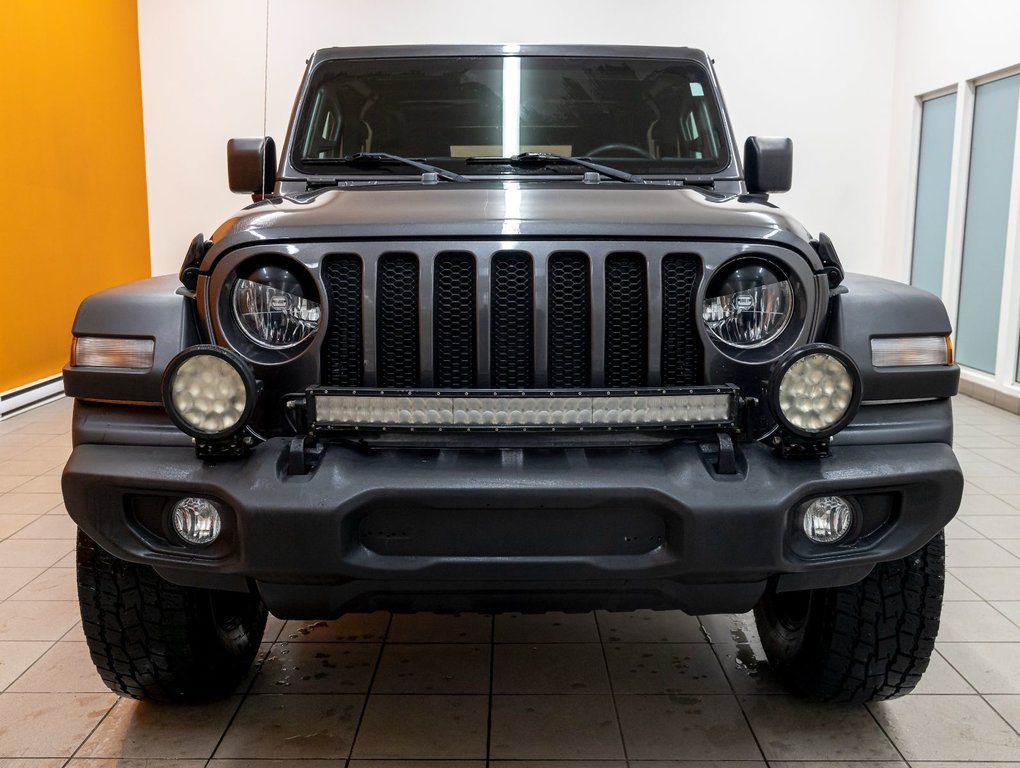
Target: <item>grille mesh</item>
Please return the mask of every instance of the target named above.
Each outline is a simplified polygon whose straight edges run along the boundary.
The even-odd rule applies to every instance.
[[[323,381],[329,385],[350,387],[361,386],[363,382],[362,345],[362,260],[355,254],[343,254],[326,259],[322,271],[329,310],[329,316],[323,348]]]
[[[663,386],[693,386],[699,383],[701,378],[703,350],[698,335],[694,313],[696,289],[699,281],[699,266],[696,257],[675,254],[664,257],[662,264],[662,298],[663,302],[661,366]]]
[[[562,390],[593,387],[593,358],[603,353],[604,379],[598,386],[621,388],[652,386],[681,387],[703,383],[704,352],[698,331],[695,302],[702,275],[700,256],[687,253],[665,254],[662,259],[635,252],[614,252],[605,259],[580,251],[552,251],[546,263],[547,359],[535,361],[535,280],[532,254],[523,250],[484,252],[448,250],[435,255],[431,285],[422,285],[419,269],[419,254],[389,250],[377,258],[348,253],[326,255],[321,270],[327,317],[321,353],[322,382],[329,386],[364,387],[368,379],[365,372],[366,344],[374,346],[376,354],[375,386],[400,389],[425,386],[454,389],[489,387],[496,389],[525,389],[539,386]],[[661,262],[661,323],[652,328],[647,269],[660,269]],[[489,366],[481,371],[478,355],[480,333],[489,334]],[[593,297],[593,267],[603,271],[605,296]],[[649,372],[648,344],[659,345],[661,368]],[[488,294],[488,328],[478,326],[479,300]],[[423,316],[419,298],[422,289],[431,292],[432,316]],[[366,269],[375,272],[375,296],[365,297]],[[374,338],[362,322],[367,309],[375,318]],[[593,334],[603,324],[602,349],[593,349]],[[431,357],[430,373],[422,373],[422,353]],[[421,349],[421,337],[431,338],[432,349]],[[548,375],[536,380],[538,362]],[[488,279],[478,262],[490,263]]]
[[[476,386],[475,323],[475,297],[476,269],[474,256],[469,253],[444,253],[437,257],[434,270],[433,307],[434,316],[433,321],[434,372],[436,386],[446,388],[468,388]]]
[[[377,364],[379,385],[388,388],[410,388],[419,386],[419,337],[418,260],[414,254],[392,253],[381,256],[378,264],[377,317]]]
[[[591,317],[589,261],[584,253],[557,253],[550,257],[548,272],[548,371],[550,387],[573,388],[590,386]]]
[[[493,257],[491,275],[491,371],[493,387],[515,389],[532,387],[534,382],[533,369],[533,286],[532,265],[530,255],[518,252],[499,253]]]
[[[606,385],[610,387],[641,387],[647,385],[647,300],[645,258],[640,254],[618,253],[607,257],[605,268],[606,295],[605,308],[605,371]]]

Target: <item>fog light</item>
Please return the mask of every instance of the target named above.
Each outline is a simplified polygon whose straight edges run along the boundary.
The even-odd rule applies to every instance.
[[[173,507],[172,516],[173,527],[178,536],[187,543],[195,545],[204,545],[209,544],[216,540],[221,530],[221,516],[215,505],[207,499],[192,497],[186,497],[177,502]]]
[[[817,344],[796,350],[782,359],[773,370],[769,388],[769,403],[774,416],[786,431],[803,438],[823,438],[832,436],[845,427],[855,415],[861,399],[861,377],[856,365],[845,352],[829,345]]]
[[[835,496],[828,496],[814,499],[805,505],[803,512],[803,529],[808,538],[817,543],[824,544],[830,544],[835,543],[844,538],[851,527],[853,522],[853,511],[848,501],[841,497]]]
[[[251,370],[241,357],[225,349],[204,345],[187,349],[172,360],[165,371],[163,379],[163,403],[171,418],[185,433],[197,438],[223,439],[234,435],[244,427],[254,406],[255,396],[255,381]]]

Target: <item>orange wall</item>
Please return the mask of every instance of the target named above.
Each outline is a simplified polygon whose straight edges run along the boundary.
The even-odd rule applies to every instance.
[[[69,356],[71,323],[80,300],[94,291],[149,275],[149,251],[136,2],[132,0],[14,0],[4,3],[0,19],[0,263],[0,392],[58,373]]]

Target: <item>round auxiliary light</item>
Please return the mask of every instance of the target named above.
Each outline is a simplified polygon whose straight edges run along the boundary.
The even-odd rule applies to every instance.
[[[824,438],[836,434],[852,420],[859,406],[862,392],[860,373],[854,361],[842,350],[827,344],[815,344],[795,350],[780,360],[773,370],[769,386],[769,403],[774,417],[786,431],[803,438]]]
[[[172,510],[172,524],[177,535],[187,543],[195,545],[204,545],[212,543],[219,536],[222,526],[220,513],[215,504],[207,499],[195,497],[186,497],[176,502]]]
[[[853,509],[847,500],[838,496],[827,496],[814,499],[802,506],[802,524],[804,532],[811,541],[822,544],[833,544],[843,539],[852,527],[854,520]]]
[[[164,405],[170,417],[181,430],[192,437],[216,440],[231,437],[244,427],[255,405],[256,387],[254,376],[246,362],[237,354],[229,350],[209,345],[200,345],[185,350],[177,355],[166,368],[162,383]]]

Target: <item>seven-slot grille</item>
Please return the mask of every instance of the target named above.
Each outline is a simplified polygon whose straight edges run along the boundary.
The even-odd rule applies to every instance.
[[[695,386],[702,383],[702,350],[693,310],[701,271],[699,258],[693,254],[620,251],[601,253],[554,248],[529,250],[442,250],[425,253],[391,250],[366,254],[338,253],[323,258],[321,273],[329,312],[322,349],[322,385],[351,387],[521,390]]]

